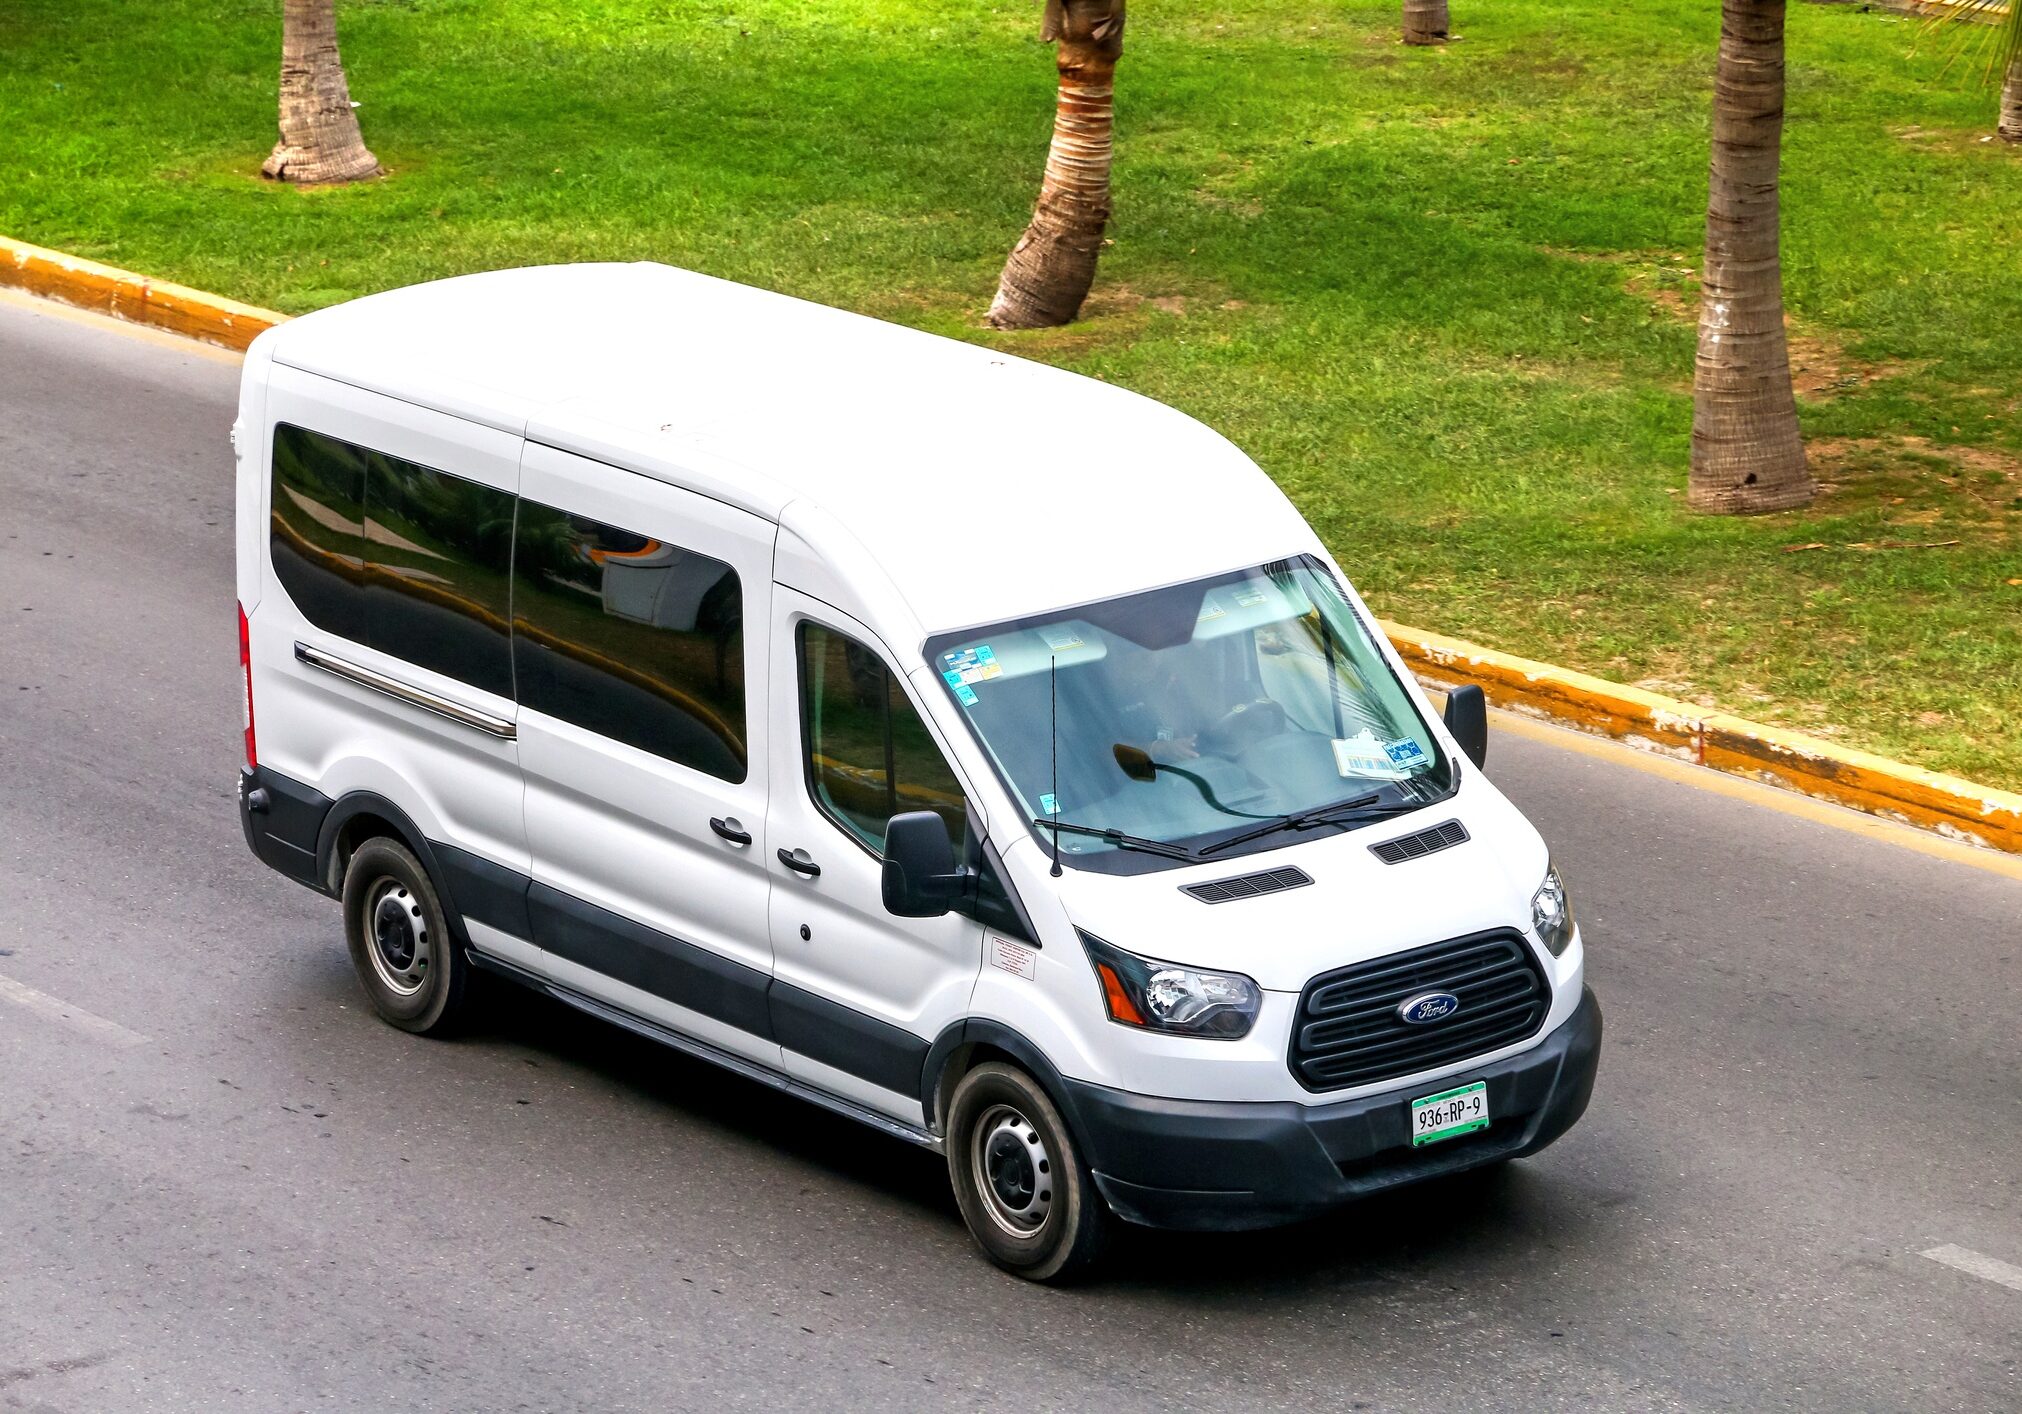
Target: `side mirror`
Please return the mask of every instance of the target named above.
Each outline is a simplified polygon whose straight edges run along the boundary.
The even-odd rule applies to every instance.
[[[962,898],[972,876],[957,866],[947,827],[940,815],[921,810],[892,816],[886,827],[882,873],[882,899],[886,910],[897,917],[943,917]]]
[[[1447,698],[1443,714],[1444,723],[1465,754],[1477,768],[1484,768],[1488,745],[1488,728],[1485,697],[1482,688],[1476,685],[1464,685],[1452,689]]]

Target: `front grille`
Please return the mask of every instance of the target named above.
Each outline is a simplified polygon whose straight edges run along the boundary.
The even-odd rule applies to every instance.
[[[1503,930],[1456,939],[1359,964],[1314,978],[1302,994],[1288,1061],[1294,1075],[1308,1090],[1329,1090],[1366,1085],[1451,1064],[1507,1047],[1536,1033],[1550,1008],[1550,989],[1528,945],[1514,932]],[[1460,1000],[1457,1009],[1442,1021],[1420,1024],[1405,1023],[1397,1012],[1402,1001],[1427,991],[1450,992]]]
[[[1397,864],[1421,857],[1468,841],[1470,837],[1464,826],[1457,820],[1451,820],[1413,834],[1369,846],[1372,852],[1388,864]]]
[[[1311,884],[1312,880],[1304,871],[1294,866],[1287,866],[1275,870],[1192,885],[1182,886],[1182,891],[1201,901],[1212,904],[1260,895]]]

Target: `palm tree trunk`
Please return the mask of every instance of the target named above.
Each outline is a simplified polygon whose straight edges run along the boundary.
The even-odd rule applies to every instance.
[[[1449,14],[1448,0],[1403,0],[1403,14],[1402,37],[1406,45],[1438,45],[1448,42]]]
[[[2022,52],[2009,62],[2001,95],[1999,126],[1997,130],[2000,137],[2010,142],[2022,142]],[[2010,0],[2011,5],[2019,0]]]
[[[993,327],[1010,329],[1049,327],[1070,323],[1078,314],[1092,284],[1110,210],[1110,178],[1113,150],[1113,78],[1122,47],[1126,0],[1047,0],[1042,38],[1057,43],[1058,97],[1055,127],[1041,189],[1032,220],[1008,257],[988,318]]]
[[[337,47],[335,0],[283,0],[283,53],[279,97],[279,140],[261,168],[264,177],[300,184],[342,183],[377,176],[382,170],[374,154],[365,147]]]
[[[1779,248],[1779,169],[1785,86],[1783,34],[1786,0],[1723,0],[1721,40],[1716,78],[1702,298],[1695,376],[1689,500],[1696,509],[1722,513],[1762,513],[1807,504],[1814,493],[1796,415],[1784,325]]]

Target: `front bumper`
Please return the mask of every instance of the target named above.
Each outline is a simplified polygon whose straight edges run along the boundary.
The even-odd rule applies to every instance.
[[[1100,1190],[1114,1211],[1131,1222],[1158,1227],[1204,1230],[1244,1230],[1291,1222],[1391,1187],[1538,1152],[1567,1131],[1582,1115],[1592,1094],[1603,1030],[1600,1005],[1588,988],[1574,1014],[1532,1050],[1433,1082],[1332,1104],[1183,1101],[1139,1095],[1073,1080],[1064,1081],[1066,1107]],[[1492,1125],[1476,1134],[1416,1149],[1410,1145],[1409,1103],[1414,1097],[1478,1080],[1487,1081]]]

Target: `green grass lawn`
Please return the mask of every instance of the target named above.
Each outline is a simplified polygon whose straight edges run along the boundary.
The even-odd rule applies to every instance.
[[[353,0],[340,10],[352,90],[387,181],[306,193],[256,179],[274,130],[278,0],[13,0],[0,10],[0,231],[294,312],[453,271],[551,261],[650,257],[887,316],[1063,364],[1173,402],[1234,437],[1287,488],[1383,614],[2014,788],[2022,782],[2022,151],[1989,141],[1995,102],[1945,40],[1891,15],[1793,3],[1785,167],[1786,271],[1805,427],[1825,492],[1813,510],[1739,522],[1695,517],[1682,506],[1716,7],[1705,0],[1453,0],[1458,44],[1431,51],[1399,47],[1395,0],[1137,0],[1120,72],[1115,236],[1084,321],[1064,331],[1002,336],[980,326],[1002,257],[1029,214],[1050,124],[1052,75],[1034,1]]]

